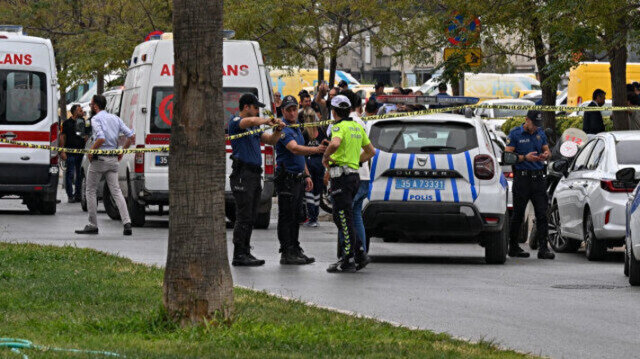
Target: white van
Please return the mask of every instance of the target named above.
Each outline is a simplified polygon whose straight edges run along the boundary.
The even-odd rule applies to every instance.
[[[171,39],[146,41],[136,47],[132,56],[124,87],[121,108],[121,119],[136,131],[136,148],[155,147],[169,144],[170,131],[173,114],[174,78],[174,64],[173,43]],[[238,111],[238,100],[243,93],[253,93],[275,113],[273,98],[268,71],[264,63],[258,42],[229,40],[225,40],[223,47],[223,93],[225,124],[226,130],[229,121]],[[126,156],[120,169],[120,180],[128,205],[133,226],[142,226],[145,222],[145,209],[147,205],[167,205],[169,200],[168,173],[168,153],[147,153]],[[268,228],[273,195],[274,153],[273,146],[262,146],[264,172],[262,196],[255,225],[259,228]],[[235,210],[228,177],[225,184],[227,216],[231,221],[235,221]],[[231,146],[227,141],[226,152],[226,172],[231,174]]]
[[[0,26],[0,138],[44,145],[57,145],[59,132],[58,115],[58,89],[54,53],[50,40],[36,37],[23,36],[21,26]],[[15,195],[20,196],[31,212],[39,212],[43,214],[55,214],[58,179],[58,153],[42,149],[34,149],[4,144],[0,144],[0,197]]]

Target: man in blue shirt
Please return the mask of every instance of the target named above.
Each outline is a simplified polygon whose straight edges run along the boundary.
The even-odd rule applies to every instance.
[[[280,138],[284,124],[279,120],[272,118],[259,118],[259,109],[265,107],[254,94],[243,94],[239,100],[239,116],[233,118],[229,123],[229,136],[242,134],[257,129],[263,125],[276,126],[272,133],[256,133],[231,140],[233,166],[230,178],[230,183],[235,202],[236,216],[233,234],[234,252],[232,266],[262,266],[266,261],[255,258],[250,252],[250,241],[255,217],[257,212],[262,189],[261,184],[262,164],[261,141],[274,146]]]
[[[536,239],[539,243],[538,258],[543,259],[555,259],[555,254],[549,250],[547,245],[548,233],[547,215],[548,199],[546,189],[546,175],[544,163],[551,155],[543,127],[542,112],[531,110],[527,112],[525,123],[521,126],[513,129],[508,136],[505,151],[518,153],[518,163],[514,165],[513,200],[513,212],[510,225],[510,241],[508,253],[510,257],[529,257],[529,253],[524,251],[518,244],[518,234],[523,221],[526,207],[530,199],[534,207],[537,228]]]
[[[285,127],[276,146],[276,160],[277,166],[275,180],[275,187],[278,197],[278,220],[277,231],[280,244],[281,264],[294,264],[298,265],[314,263],[315,259],[304,255],[299,242],[299,227],[302,220],[304,211],[303,207],[304,193],[313,189],[313,184],[306,166],[305,155],[323,154],[326,148],[326,143],[316,147],[303,146],[305,142],[300,128]],[[282,103],[283,123],[288,126],[296,124],[298,119],[298,103],[294,96],[286,96]]]
[[[119,163],[123,155],[96,155],[88,154],[87,157],[90,163],[86,180],[86,193],[89,218],[89,224],[82,229],[74,231],[78,234],[98,234],[96,191],[100,180],[104,176],[110,192],[116,204],[124,227],[123,235],[132,235],[131,222],[126,202],[119,185],[118,170]],[[127,138],[122,149],[127,149],[134,140],[134,131],[128,128],[119,117],[104,111],[107,103],[105,96],[99,95],[94,95],[90,104],[91,110],[97,114],[91,119],[93,132],[94,142],[90,149],[112,150],[118,148],[118,140],[121,133]]]

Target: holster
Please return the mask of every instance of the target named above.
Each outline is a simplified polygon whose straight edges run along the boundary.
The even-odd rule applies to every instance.
[[[240,173],[244,170],[246,170],[253,173],[260,174],[262,173],[262,168],[263,167],[252,164],[247,163],[240,160],[234,156],[231,156],[232,162],[232,170],[233,172]]]

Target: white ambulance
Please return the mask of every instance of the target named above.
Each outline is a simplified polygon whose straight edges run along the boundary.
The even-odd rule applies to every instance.
[[[124,87],[120,114],[123,121],[136,131],[136,148],[151,148],[169,144],[170,131],[173,114],[174,80],[174,63],[173,42],[171,34],[164,34],[163,39],[144,42],[136,47],[132,56]],[[258,42],[247,41],[225,40],[223,47],[223,92],[225,129],[228,125],[228,121],[238,112],[238,100],[243,93],[253,93],[275,113],[273,97],[268,71],[264,62]],[[169,200],[168,171],[168,153],[146,153],[126,156],[120,168],[120,180],[127,202],[133,226],[142,226],[145,222],[145,212],[148,205],[167,205]],[[267,228],[269,223],[273,192],[274,156],[273,147],[263,145],[263,191],[255,224],[257,228]],[[228,177],[226,181],[226,215],[231,221],[235,221],[235,210]],[[231,147],[228,141],[226,148],[227,174],[231,173]]]
[[[57,79],[53,48],[50,40],[23,35],[21,26],[0,26],[0,138],[43,145],[57,145],[59,132],[58,115],[58,96]],[[58,153],[43,149],[34,149],[0,143],[0,198],[7,196],[20,196],[31,212],[39,212],[43,214],[55,214],[58,179]]]

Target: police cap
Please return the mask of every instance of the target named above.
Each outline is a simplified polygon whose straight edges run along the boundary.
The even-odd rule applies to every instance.
[[[241,96],[239,100],[239,109],[243,109],[245,105],[246,106],[249,105],[253,105],[259,108],[264,108],[265,104],[261,103],[256,96],[250,93],[246,93]]]
[[[529,110],[526,115],[527,119],[528,117],[536,127],[541,127],[543,126],[543,122],[542,113],[539,111],[533,110]]]
[[[286,95],[282,101],[281,107],[283,111],[284,110],[292,106],[298,106],[298,102],[294,96],[288,95],[287,97]]]

